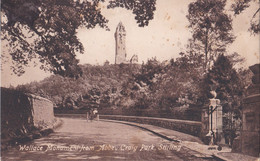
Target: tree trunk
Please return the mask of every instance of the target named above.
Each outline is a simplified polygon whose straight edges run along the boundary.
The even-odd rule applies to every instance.
[[[208,57],[208,29],[206,29],[206,33],[205,42],[205,49],[204,47],[205,55],[205,59],[204,69],[205,73],[207,69]]]

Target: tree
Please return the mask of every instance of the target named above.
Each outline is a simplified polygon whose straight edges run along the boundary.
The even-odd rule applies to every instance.
[[[227,137],[231,137],[231,141],[235,135],[235,131],[240,127],[236,125],[234,120],[238,120],[241,116],[240,112],[241,108],[241,104],[243,99],[243,95],[246,84],[242,80],[240,76],[233,67],[231,60],[227,57],[222,54],[218,56],[218,57],[212,68],[205,76],[204,80],[203,80],[201,89],[203,90],[202,94],[204,95],[204,106],[208,106],[208,101],[210,97],[211,99],[210,92],[211,90],[215,90],[217,94],[217,98],[220,99],[221,104],[223,108],[223,115],[225,116],[223,120],[223,128],[224,133]],[[244,75],[246,74],[241,74]]]
[[[12,67],[13,72],[19,75],[24,74],[24,66],[27,66],[29,62],[33,60],[33,58],[38,58],[42,64],[40,69],[52,71],[55,74],[59,74],[63,76],[77,77],[83,73],[78,65],[79,61],[76,58],[76,52],[84,53],[84,49],[82,44],[77,37],[77,29],[84,27],[83,28],[91,29],[98,25],[103,28],[108,29],[106,25],[108,21],[101,13],[99,6],[105,0],[95,0],[91,1],[83,0],[20,0],[3,0],[1,4],[1,13],[3,18],[1,20],[1,28],[2,40],[6,40],[8,43],[9,53],[14,63]],[[113,0],[109,3],[108,8],[121,7],[132,10],[136,17],[135,17],[139,26],[147,26],[149,20],[153,19],[153,13],[155,9],[155,0],[140,1],[136,0],[132,1]]]
[[[251,0],[239,0],[234,2],[231,6],[232,11],[233,9],[234,15],[238,15],[242,13],[245,9],[249,7],[250,5],[249,3],[253,1]],[[258,34],[260,31],[259,15],[257,19],[257,13],[258,15],[260,11],[260,7],[259,6],[258,8],[252,17],[252,19],[250,21],[251,27],[250,25],[249,31],[253,33],[254,34]],[[258,1],[258,7],[259,5],[260,1]]]
[[[230,44],[234,41],[234,37],[232,33],[232,22],[231,17],[226,14],[224,10],[226,4],[226,0],[198,0],[189,4],[188,14],[187,17],[190,23],[189,27],[193,34],[194,47],[197,49],[197,53],[203,54],[205,56],[204,69],[205,71],[209,67],[211,62],[221,53],[224,53],[228,44]]]
[[[146,26],[150,23],[148,22],[153,19],[154,11],[156,10],[155,3],[156,5],[156,0],[141,0],[143,1],[137,0],[111,0],[109,3],[108,8],[120,7],[125,8],[129,10],[132,10],[134,15],[136,15],[135,18],[136,19],[139,26],[142,27]]]
[[[217,58],[217,59],[212,68],[209,72],[206,77],[206,84],[208,84],[212,90],[216,89],[217,97],[217,98],[221,100],[223,107],[224,112],[228,112],[233,110],[233,108],[238,106],[233,106],[229,103],[235,103],[233,99],[237,96],[242,96],[242,90],[243,86],[240,86],[241,82],[239,77],[231,62],[227,57],[222,54]]]

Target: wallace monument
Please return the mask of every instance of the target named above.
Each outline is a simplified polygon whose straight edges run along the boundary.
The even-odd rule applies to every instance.
[[[117,27],[115,33],[115,64],[126,64],[131,63],[129,64],[134,64],[138,62],[138,58],[137,55],[133,55],[129,61],[128,61],[126,57],[127,57],[126,48],[126,32],[125,28],[122,23],[123,22],[120,22]]]

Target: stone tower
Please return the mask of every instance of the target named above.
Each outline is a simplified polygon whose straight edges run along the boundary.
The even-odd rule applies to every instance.
[[[115,36],[116,47],[115,52],[115,64],[127,63],[126,60],[126,54],[125,43],[125,39],[126,33],[125,28],[122,23],[123,22],[120,22],[117,27],[116,29]]]

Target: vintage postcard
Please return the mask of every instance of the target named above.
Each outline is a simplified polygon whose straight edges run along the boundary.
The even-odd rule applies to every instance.
[[[1,5],[1,160],[6,161],[13,160],[50,161],[65,160],[141,160],[184,160],[257,160],[259,156],[259,129],[260,79],[259,0],[188,0],[184,1],[174,0],[2,0]]]

